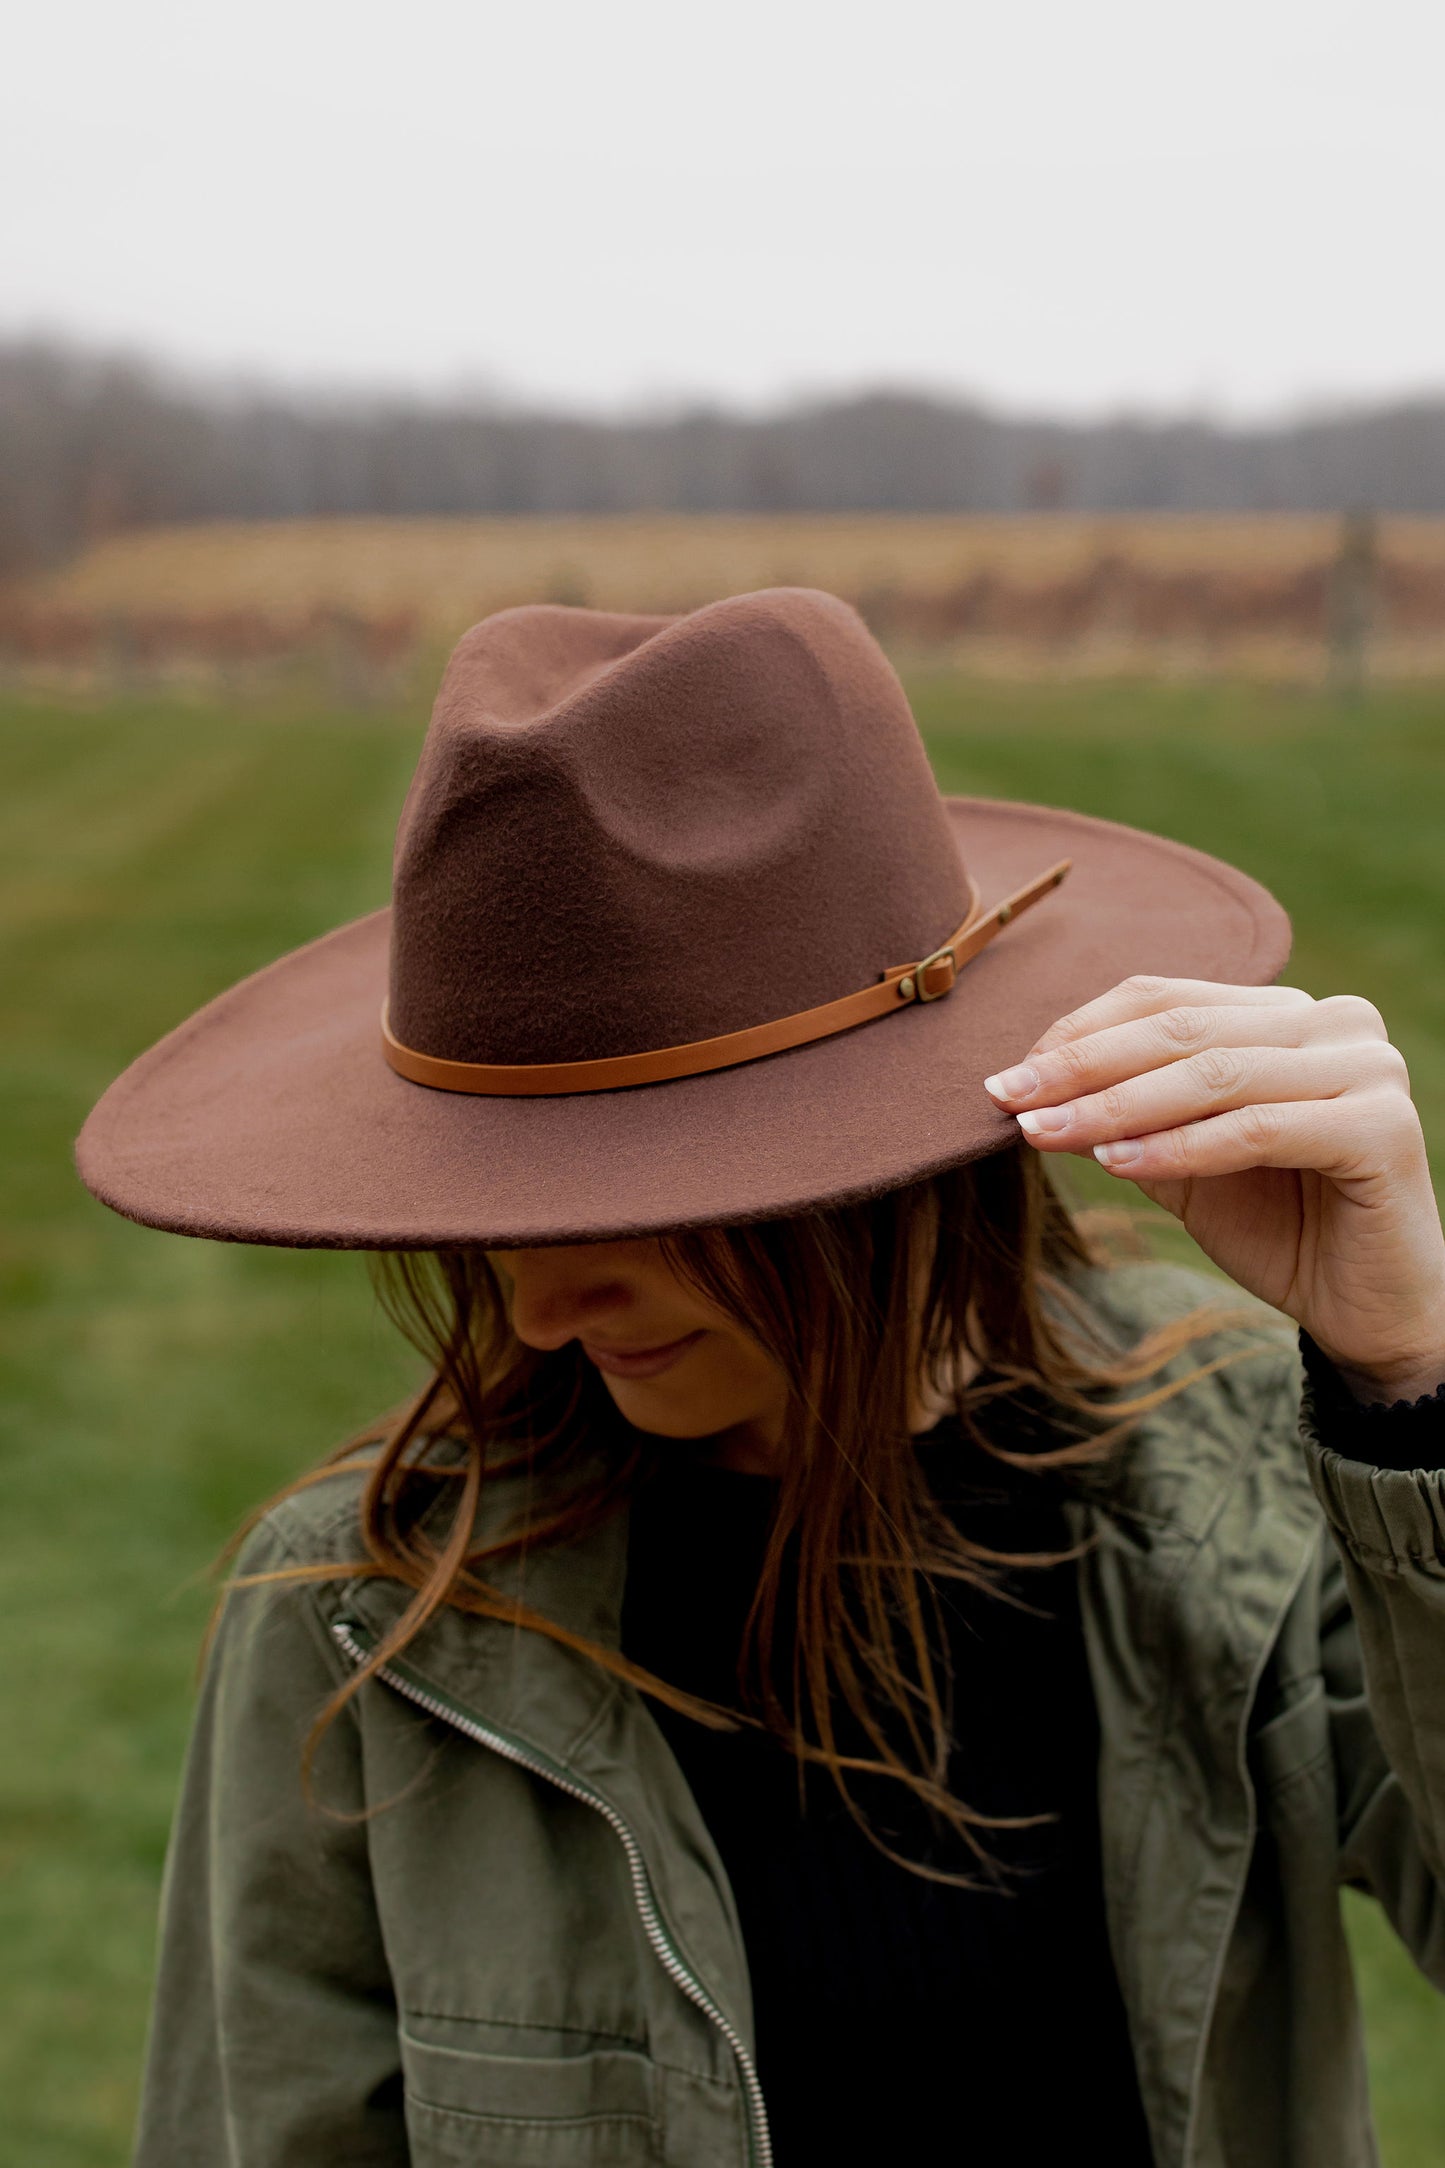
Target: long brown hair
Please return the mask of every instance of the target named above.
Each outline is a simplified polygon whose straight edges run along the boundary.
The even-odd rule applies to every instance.
[[[536,1630],[706,1725],[760,1725],[784,1739],[800,1763],[823,1763],[859,1820],[848,1772],[896,1778],[987,1860],[977,1829],[998,1824],[949,1793],[947,1685],[935,1661],[936,1583],[957,1578],[996,1588],[1001,1572],[1061,1555],[992,1552],[959,1531],[935,1499],[910,1443],[909,1416],[920,1377],[983,1452],[1036,1470],[1081,1468],[1121,1450],[1142,1416],[1248,1346],[1150,1386],[1147,1382],[1195,1339],[1257,1315],[1225,1302],[1195,1309],[1122,1349],[1076,1283],[1080,1267],[1109,1267],[1112,1250],[1065,1205],[1041,1157],[1022,1145],[866,1201],[754,1225],[673,1233],[661,1238],[672,1269],[748,1332],[782,1370],[790,1386],[770,1538],[740,1650],[738,1704],[703,1702],[489,1584],[488,1567],[529,1547],[576,1540],[621,1506],[655,1463],[659,1443],[627,1427],[576,1342],[543,1355],[512,1335],[503,1281],[482,1249],[372,1253],[378,1291],[389,1315],[426,1358],[430,1375],[418,1396],[348,1441],[280,1496],[361,1464],[367,1471],[358,1514],[363,1557],[233,1582],[386,1575],[415,1591],[403,1617],[316,1718],[306,1758],[345,1703],[445,1605]],[[1047,1396],[1056,1444],[1021,1456],[990,1441],[988,1408],[1019,1394]],[[524,1472],[532,1507],[521,1523],[483,1546],[474,1538],[484,1487],[499,1474]],[[773,1642],[785,1571],[797,1593],[789,1679],[779,1688]],[[441,1482],[456,1496],[437,1539],[420,1510]],[[852,1754],[839,1745],[839,1714],[866,1746]]]

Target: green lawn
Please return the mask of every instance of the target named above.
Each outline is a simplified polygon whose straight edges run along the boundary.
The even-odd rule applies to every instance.
[[[386,899],[391,832],[420,738],[422,717],[127,707],[85,712],[11,702],[0,709],[0,933],[11,1017],[2,1062],[8,1194],[3,1215],[5,1547],[0,1585],[8,1657],[0,1683],[0,1944],[8,1956],[0,2060],[7,2168],[118,2168],[125,2158],[145,2016],[158,1875],[188,1715],[195,1648],[208,1604],[203,1567],[244,1507],[408,1386],[412,1359],[375,1315],[359,1260],[178,1241],[129,1226],[90,1202],[70,1172],[70,1142],[90,1101],[123,1063],[207,996],[282,950]],[[1296,919],[1299,943],[1286,977],[1316,993],[1361,990],[1378,1002],[1407,1058],[1432,1138],[1445,1142],[1445,695],[1382,695],[1347,715],[1312,697],[1260,690],[986,686],[939,678],[914,688],[944,786],[1054,801],[1135,821],[1228,855],[1276,888]],[[1351,1912],[1366,1994],[1387,2168],[1437,2168],[1445,2147],[1445,2014],[1362,1904]]]

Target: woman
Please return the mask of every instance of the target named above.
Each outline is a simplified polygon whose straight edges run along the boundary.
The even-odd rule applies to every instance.
[[[131,1217],[194,1235],[375,1250],[394,1314],[431,1357],[418,1400],[294,1486],[251,1525],[211,1650],[169,1861],[138,2161],[144,2165],[672,2163],[687,2168],[926,2157],[946,2144],[985,2160],[1049,2161],[1087,2136],[1113,2160],[1179,2168],[1351,2168],[1374,2155],[1337,1884],[1371,1888],[1424,1971],[1445,1986],[1445,1604],[1445,1249],[1403,1063],[1370,1004],[1274,985],[1289,948],[1284,912],[1243,873],[1159,837],[1045,808],[938,796],[897,679],[855,615],[829,596],[785,588],[662,620],[552,607],[506,611],[470,632],[450,662],[397,836],[393,903],[233,988],[133,1065],[92,1112],[77,1157],[95,1193]],[[1173,1213],[1237,1287],[1148,1261],[1108,1264],[1054,1193],[1046,1159],[1086,1151]]]

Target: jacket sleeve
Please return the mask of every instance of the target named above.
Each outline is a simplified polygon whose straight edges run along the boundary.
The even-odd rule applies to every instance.
[[[1445,1471],[1437,1467],[1384,1467],[1345,1455],[1322,1442],[1320,1394],[1329,1388],[1307,1361],[1300,1422],[1309,1475],[1333,1535],[1334,1555],[1326,1565],[1322,1609],[1323,1664],[1333,1719],[1343,1881],[1373,1893],[1422,1972],[1445,1991]],[[1362,1431],[1350,1430],[1349,1441],[1357,1453]],[[1327,1415],[1329,1436],[1342,1435]]]
[[[210,1648],[167,1858],[161,1905],[159,1967],[149,2038],[134,2168],[400,2168],[407,2160],[396,2014],[368,1870],[368,1823],[353,1817],[364,1805],[359,1736],[350,1707],[334,1722],[315,1760],[313,1807],[303,1795],[300,1764],[305,1733],[344,1676],[309,1587],[295,1582],[232,1591]],[[264,1572],[295,1563],[269,1518],[243,1547],[238,1571]]]

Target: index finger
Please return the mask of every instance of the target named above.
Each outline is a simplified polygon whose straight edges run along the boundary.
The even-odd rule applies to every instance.
[[[1297,987],[1263,986],[1135,974],[1051,1025],[1021,1059],[1026,1061],[1066,1043],[1112,1025],[1152,1015],[1177,1006],[1238,1006],[1254,1004],[1309,1003],[1313,997]]]

